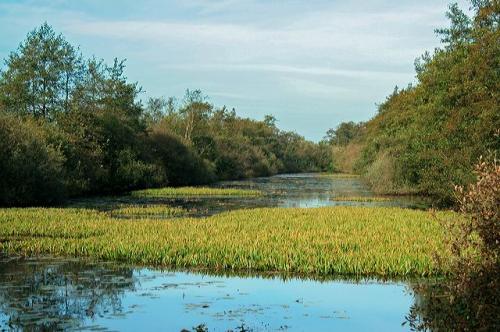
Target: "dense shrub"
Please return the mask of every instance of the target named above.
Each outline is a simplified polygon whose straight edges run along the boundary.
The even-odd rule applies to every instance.
[[[418,84],[402,89],[396,89],[379,107],[378,114],[362,126],[342,125],[337,129],[341,135],[344,148],[336,151],[335,160],[355,159],[354,170],[364,175],[375,189],[383,193],[416,193],[433,196],[439,204],[453,204],[453,185],[465,185],[473,181],[473,165],[480,155],[490,151],[500,153],[500,138],[494,134],[500,126],[500,33],[498,21],[500,6],[497,1],[472,1],[475,17],[469,18],[455,5],[450,6],[449,17],[451,21],[451,28],[438,30],[443,39],[444,48],[436,50],[433,55],[427,53],[416,62]],[[334,136],[334,141],[340,141]],[[350,141],[345,138],[353,137]]]
[[[148,137],[148,145],[151,154],[150,158],[157,160],[160,165],[162,165],[164,176],[170,185],[178,186],[181,185],[189,185],[207,183],[214,180],[213,167],[189,149],[186,145],[182,143],[180,139],[170,132],[168,128],[161,126],[154,127]]]
[[[460,210],[464,217],[455,219],[449,226],[450,242],[454,263],[451,277],[441,284],[425,284],[417,287],[417,292],[419,299],[413,307],[408,318],[411,325],[417,330],[484,331],[498,331],[500,327],[500,300],[498,293],[500,286],[499,276],[500,272],[500,165],[496,162],[486,162],[482,161],[476,166],[477,182],[466,189],[458,186],[456,190]],[[449,256],[441,259],[449,262]]]
[[[125,62],[115,59],[111,66],[94,57],[86,59],[46,23],[28,34],[27,38],[6,60],[6,67],[0,74],[0,106],[7,115],[3,116],[0,134],[1,173],[2,181],[0,205],[40,204],[51,203],[66,196],[117,193],[134,189],[171,185],[175,186],[202,184],[221,179],[233,179],[271,175],[280,172],[297,172],[324,169],[329,158],[325,158],[324,149],[296,134],[279,130],[273,117],[268,115],[264,121],[241,118],[224,107],[216,109],[199,90],[187,91],[182,103],[179,107],[173,99],[151,98],[145,108],[138,98],[141,90],[137,83],[128,82],[124,74]]]
[[[26,119],[1,113],[0,115],[0,205],[30,205],[44,203],[53,203],[65,197],[64,157],[58,147],[49,143],[48,132],[43,125],[32,119]]]

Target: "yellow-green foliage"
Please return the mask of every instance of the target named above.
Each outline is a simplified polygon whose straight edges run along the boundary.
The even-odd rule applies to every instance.
[[[356,141],[352,141],[345,146],[333,146],[332,149],[334,168],[335,170],[340,172],[351,173],[355,172],[355,163],[358,159],[364,146]]]
[[[337,197],[333,197],[329,200],[336,201],[340,201],[359,202],[385,202],[394,200],[388,197],[367,196],[339,196]]]
[[[167,187],[163,188],[149,189],[134,191],[132,192],[132,196],[139,197],[169,197],[202,196],[259,196],[263,194],[259,191],[255,190],[249,190],[229,188],[221,188],[199,187]]]
[[[397,208],[327,207],[312,209],[292,208],[288,209],[270,208],[231,211],[205,218],[183,218],[162,220],[142,219],[111,219],[107,213],[81,209],[56,209],[50,208],[0,209],[0,251],[26,255],[47,254],[60,255],[87,256],[100,259],[159,266],[182,267],[200,267],[218,269],[291,272],[323,275],[340,274],[394,276],[420,275],[425,276],[446,273],[449,265],[443,220],[457,217],[453,212],[428,212]],[[444,257],[443,265],[438,267],[432,258],[438,252]]]
[[[129,217],[139,218],[162,217],[177,217],[185,215],[189,212],[184,209],[177,207],[173,207],[162,205],[147,205],[143,206],[137,205],[130,205],[128,206],[123,206],[119,208],[112,210],[110,213],[112,217],[124,217],[131,218]]]

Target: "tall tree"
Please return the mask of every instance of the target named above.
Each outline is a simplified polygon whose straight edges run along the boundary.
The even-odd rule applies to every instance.
[[[201,121],[205,120],[212,114],[213,108],[211,104],[207,102],[206,97],[202,94],[201,90],[191,90],[187,89],[184,98],[184,106],[178,112],[185,117],[185,124],[184,139],[186,143],[192,143],[193,132],[196,130]]]
[[[45,23],[38,28],[29,33],[25,41],[20,44],[16,52],[11,53],[6,62],[6,70],[1,73],[0,84],[0,97],[7,111],[20,114],[29,114],[48,119],[53,119],[56,113],[69,110],[69,100],[81,72],[81,56],[76,49],[67,42],[62,35],[57,35],[49,24]]]

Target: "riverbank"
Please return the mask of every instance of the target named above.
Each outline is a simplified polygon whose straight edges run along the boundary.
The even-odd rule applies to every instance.
[[[437,253],[449,258],[444,242],[445,234],[443,223],[458,216],[451,212],[431,212],[397,208],[375,207],[346,207],[340,206],[309,209],[297,208],[284,209],[276,208],[245,209],[227,212],[204,218],[181,218],[162,220],[139,218],[122,219],[114,218],[111,214],[88,209],[54,208],[0,209],[0,250],[12,254],[18,254],[30,256],[44,254],[93,258],[153,266],[192,268],[209,268],[217,270],[244,270],[325,275],[389,276],[393,277],[414,276],[428,276],[446,274],[450,262],[445,260],[438,267],[432,257]]]

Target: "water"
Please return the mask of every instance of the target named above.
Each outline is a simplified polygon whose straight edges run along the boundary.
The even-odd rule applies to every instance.
[[[0,329],[63,330],[182,331],[205,325],[209,331],[369,331],[375,329],[381,331],[400,331],[406,329],[402,324],[414,300],[405,283],[399,282],[328,280],[319,281],[294,278],[284,279],[278,276],[220,276],[199,272],[162,271],[116,265],[112,263],[95,262],[73,259],[54,259],[50,258],[20,259],[11,257],[0,260]]]
[[[0,257],[0,330],[115,330],[126,331],[149,330],[176,331],[186,330],[231,331],[334,331],[397,331],[409,328],[401,325],[415,300],[409,283],[397,281],[329,279],[321,281],[279,276],[221,276],[209,271],[163,271],[103,262],[92,262],[80,259],[68,259],[41,257],[26,259],[11,257]],[[265,195],[257,198],[136,199],[129,196],[74,200],[70,205],[108,210],[119,204],[166,204],[188,208],[193,216],[203,216],[234,209],[261,207],[313,207],[337,205],[401,206],[418,207],[421,203],[413,199],[397,198],[387,202],[339,202],[331,199],[340,196],[369,196],[373,195],[358,178],[334,178],[310,174],[299,174],[219,183],[215,186],[257,189],[263,191]]]
[[[143,198],[139,199],[129,196],[82,199],[72,201],[70,206],[77,207],[88,207],[107,210],[121,204],[164,204],[189,210],[192,216],[202,217],[230,210],[263,207],[295,207],[310,208],[326,206],[346,205],[369,206],[394,206],[410,208],[428,208],[428,203],[423,198],[402,196],[398,197],[389,197],[390,201],[369,202],[336,201],[335,197],[372,197],[376,195],[358,178],[336,178],[326,175],[312,173],[308,174],[289,174],[235,181],[229,181],[218,183],[214,187],[249,189],[259,190],[265,194],[261,197],[205,197],[183,198]]]
[[[303,173],[299,174],[286,174],[269,177],[259,178],[237,181],[229,181],[220,183],[218,186],[223,187],[260,190],[265,194],[260,201],[261,206],[281,207],[293,207],[310,208],[327,206],[344,205],[383,206],[416,207],[424,206],[425,202],[421,198],[413,197],[388,197],[390,201],[374,202],[364,202],[338,201],[333,199],[340,197],[372,197],[376,195],[358,178],[354,177],[335,177],[314,173]],[[255,202],[255,199],[244,199],[239,203],[244,207],[252,207],[252,204],[260,204]]]

